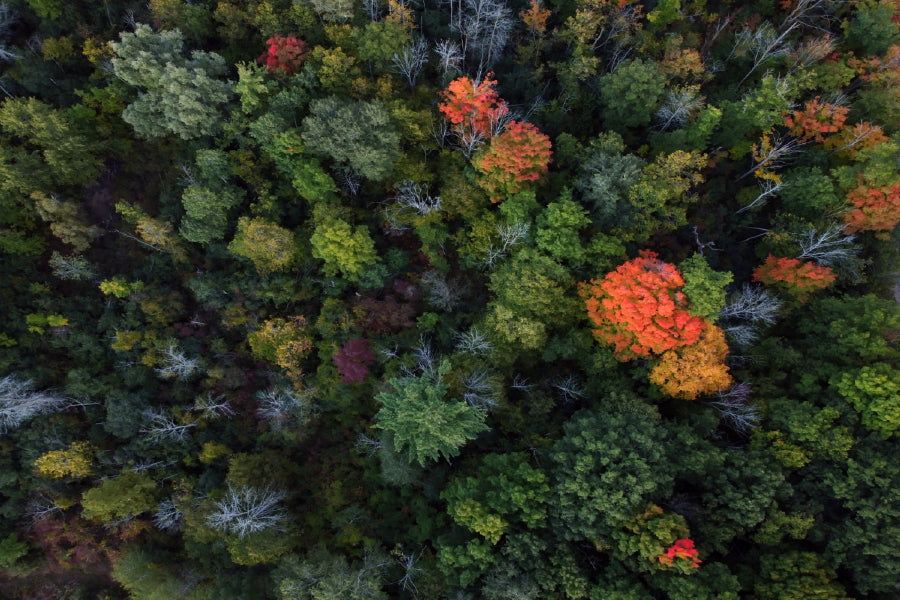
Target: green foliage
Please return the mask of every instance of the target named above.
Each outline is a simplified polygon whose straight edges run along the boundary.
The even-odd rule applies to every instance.
[[[482,459],[478,471],[478,477],[457,477],[448,484],[441,496],[448,504],[448,513],[459,524],[483,536],[493,544],[498,542],[511,523],[520,523],[529,528],[544,526],[550,490],[547,475],[529,465],[525,453],[512,454],[489,454]]]
[[[349,600],[386,600],[389,596],[381,589],[384,581],[383,576],[387,562],[385,557],[378,553],[367,554],[362,564],[352,564],[342,555],[334,555],[322,548],[317,548],[304,557],[293,555],[285,557],[273,574],[279,600],[335,600],[339,598]]]
[[[117,477],[103,480],[99,485],[84,492],[82,497],[83,517],[87,519],[96,520],[106,523],[122,518],[135,516],[155,508],[156,504],[155,497],[156,485],[152,479],[144,475],[140,475],[131,471],[126,471]]]
[[[321,221],[317,224],[314,233],[309,239],[314,257],[324,261],[323,272],[332,278],[341,274],[351,282],[358,282],[379,260],[373,241],[367,230],[361,226],[353,227],[344,220],[332,217]]]
[[[813,598],[827,600],[850,600],[843,588],[834,581],[836,574],[816,553],[793,551],[774,555],[764,555],[760,561],[760,569],[754,588],[756,597],[762,600],[791,600],[797,598]]]
[[[559,261],[566,261],[576,267],[585,261],[586,249],[580,238],[580,230],[591,224],[587,211],[571,199],[571,193],[562,196],[559,201],[549,204],[537,218],[537,230],[535,238],[536,247]]]
[[[636,58],[623,61],[614,72],[601,77],[599,83],[603,117],[606,128],[621,132],[630,127],[637,127],[649,124],[665,89],[666,77],[659,69],[655,62]]]
[[[352,101],[333,96],[310,102],[310,115],[304,119],[302,126],[303,141],[307,149],[316,155],[329,157],[340,166],[348,168],[356,174],[373,181],[382,181],[388,177],[399,154],[399,136],[390,118],[390,113],[383,103],[376,101]]]
[[[552,454],[555,497],[550,507],[554,527],[564,539],[576,541],[587,540],[599,545],[613,530],[632,518],[638,508],[650,502],[668,497],[674,482],[665,444],[666,431],[656,422],[630,414],[611,414],[583,411],[578,413],[564,425],[565,436],[554,444]]]
[[[870,294],[863,296],[824,297],[811,303],[809,311],[803,315],[798,324],[798,332],[805,337],[804,342],[808,357],[818,361],[826,361],[841,365],[856,365],[860,360],[866,363],[897,358],[900,353],[888,339],[889,332],[900,329],[900,310],[895,302]]]
[[[243,199],[243,192],[238,188],[229,186],[215,190],[198,185],[191,185],[184,192],[181,199],[186,213],[181,222],[180,233],[185,240],[196,243],[205,244],[224,238],[228,227],[228,212],[240,204]]]
[[[28,545],[19,540],[16,533],[12,533],[0,541],[0,568],[7,569],[14,566],[17,561],[28,553]]]
[[[116,55],[112,62],[114,74],[130,85],[141,89],[136,100],[125,108],[121,118],[133,126],[138,137],[150,139],[173,133],[184,139],[190,139],[215,133],[221,128],[219,107],[230,99],[233,84],[217,79],[227,72],[225,61],[219,54],[195,51],[188,60],[182,51],[183,37],[178,29],[156,33],[147,25],[139,24],[133,33],[124,32],[120,34],[121,41],[110,44]]]
[[[685,282],[682,290],[690,304],[689,313],[713,321],[725,305],[726,297],[725,287],[733,281],[733,275],[729,272],[714,271],[702,255],[695,253],[691,257],[678,264]]]
[[[900,25],[892,19],[896,13],[897,8],[889,3],[876,0],[867,0],[854,5],[854,13],[849,21],[842,24],[846,35],[846,42],[849,48],[864,56],[874,55],[879,57],[885,54],[891,45],[900,43]]]
[[[393,390],[379,393],[374,398],[383,405],[376,415],[378,427],[390,433],[397,451],[407,451],[409,463],[414,461],[423,466],[428,462],[458,456],[461,446],[489,429],[484,423],[485,413],[459,400],[445,400],[449,387],[440,380],[450,372],[450,362],[445,360],[434,373],[425,373],[418,377],[391,378],[388,383]]]
[[[841,395],[848,402],[860,413],[863,426],[885,438],[895,435],[900,426],[900,371],[885,363],[877,363],[871,366],[865,366],[853,371],[845,372],[838,378],[833,378],[831,383]]]

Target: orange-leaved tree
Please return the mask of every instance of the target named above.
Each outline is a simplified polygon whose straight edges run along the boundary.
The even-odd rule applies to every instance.
[[[532,184],[548,171],[548,166],[552,152],[550,139],[531,123],[511,121],[502,134],[493,138],[488,147],[475,156],[473,163],[480,176],[478,180],[479,185],[488,192],[492,202],[496,203],[511,195],[530,188]]]
[[[845,229],[848,233],[854,233],[862,231],[891,231],[900,221],[900,183],[876,188],[870,188],[862,184],[848,194],[848,199],[855,208],[843,214],[844,220],[847,225]]]
[[[778,286],[801,302],[805,302],[810,294],[815,291],[826,288],[835,281],[836,276],[830,267],[816,265],[812,262],[788,258],[779,258],[770,254],[763,265],[754,270],[753,276],[754,280],[765,284]]]
[[[649,377],[650,381],[659,386],[664,393],[675,398],[692,400],[701,395],[710,394],[727,388],[732,384],[732,379],[724,362],[729,352],[724,332],[715,325],[708,324],[697,342],[689,346],[665,352],[652,370]]]
[[[506,102],[499,96],[494,88],[497,82],[491,78],[494,73],[488,73],[484,80],[477,84],[465,76],[453,80],[441,94],[442,101],[438,106],[439,110],[451,124],[453,130],[461,139],[469,139],[473,137],[490,138],[501,118],[509,112]]]
[[[602,280],[579,284],[579,292],[585,300],[589,318],[595,327],[593,331],[596,339],[604,344],[614,346],[616,358],[623,361],[649,356],[696,343],[707,324],[705,320],[688,312],[689,304],[682,290],[684,283],[682,275],[674,265],[661,261],[655,252],[643,250],[639,257],[621,265]]]
[[[825,135],[839,132],[843,127],[850,108],[819,101],[819,96],[806,103],[804,110],[788,113],[785,117],[785,126],[789,128],[791,134],[806,141],[813,140],[820,142],[825,142]]]

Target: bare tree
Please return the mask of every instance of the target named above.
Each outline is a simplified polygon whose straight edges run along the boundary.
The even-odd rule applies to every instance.
[[[358,453],[367,456],[373,456],[382,448],[383,444],[381,440],[369,436],[365,433],[360,433],[354,445]]]
[[[424,289],[427,300],[432,306],[440,310],[451,311],[458,306],[463,295],[463,288],[454,281],[449,280],[439,272],[433,270],[425,273],[421,279],[421,283]]]
[[[765,179],[760,182],[761,191],[755,199],[745,206],[737,210],[735,214],[740,214],[758,206],[762,206],[767,200],[771,196],[777,195],[784,186],[780,181],[774,181],[771,179]]]
[[[842,234],[842,226],[832,225],[820,233],[815,227],[811,226],[801,234],[796,234],[795,239],[802,250],[797,257],[803,259],[812,260],[822,265],[829,266],[841,265],[856,258],[860,248],[854,245],[856,236]]]
[[[170,341],[161,354],[161,360],[162,366],[156,368],[155,371],[160,377],[168,379],[175,378],[184,381],[195,375],[203,371],[198,358],[189,358],[178,346],[174,341]]]
[[[156,527],[161,530],[170,533],[174,533],[181,529],[184,517],[184,514],[174,503],[171,499],[167,499],[160,502],[153,518],[153,522]]]
[[[93,265],[81,256],[63,256],[54,250],[48,263],[52,270],[54,276],[64,280],[79,281],[89,281],[96,278],[96,271]]]
[[[564,377],[560,377],[549,384],[560,393],[564,401],[569,402],[575,401],[584,397],[585,393],[584,388],[578,378],[571,374]]]
[[[768,21],[764,21],[754,28],[748,25],[744,26],[735,36],[735,42],[730,56],[739,57],[749,57],[752,63],[751,67],[737,85],[740,86],[761,66],[772,59],[786,55],[791,50],[787,43],[789,34],[795,29],[797,25],[793,25],[780,32]]]
[[[513,379],[510,385],[511,388],[528,393],[530,393],[534,386],[534,384],[529,383],[527,379],[523,376],[519,374],[516,374]]]
[[[414,551],[407,554],[401,550],[398,553],[397,559],[405,574],[395,583],[401,586],[402,590],[412,593],[417,598],[418,590],[414,580],[425,571],[422,568],[415,566],[424,553],[424,549],[420,549],[417,553]]]
[[[434,50],[437,55],[439,67],[444,78],[454,75],[460,72],[464,56],[461,47],[457,41],[444,39],[436,42]]]
[[[406,79],[410,89],[414,88],[418,76],[428,59],[428,42],[423,38],[419,37],[410,45],[404,48],[400,54],[394,54],[392,60],[394,71],[402,76]]]
[[[495,247],[493,240],[489,240],[489,245],[485,252],[486,255],[483,261],[484,266],[489,268],[502,258],[507,256],[512,247],[519,244],[527,235],[529,231],[529,225],[525,222],[518,222],[511,224],[498,225],[496,230],[500,238],[499,245]]]
[[[147,437],[155,441],[169,440],[177,442],[184,442],[190,429],[196,427],[196,423],[190,423],[183,425],[178,424],[170,415],[159,413],[148,413],[149,423],[141,430]]]
[[[740,292],[728,300],[723,308],[719,313],[720,318],[727,320],[736,320],[768,325],[774,324],[777,313],[781,306],[780,302],[776,297],[761,286],[756,286],[745,284]]]
[[[214,502],[214,509],[206,518],[207,525],[229,534],[235,534],[242,539],[249,534],[280,527],[287,515],[279,503],[286,498],[286,493],[268,488],[262,489],[248,486],[236,487],[229,484],[225,496],[220,500]]]
[[[457,342],[456,349],[461,352],[465,352],[477,356],[482,356],[490,353],[493,349],[493,345],[479,329],[473,327],[467,331],[456,335]]]
[[[381,0],[362,0],[364,10],[372,22],[373,21],[377,21],[381,16],[382,12],[382,4]]]
[[[667,91],[662,105],[655,115],[661,130],[667,130],[671,127],[675,128],[682,127],[690,122],[694,116],[704,105],[703,97],[699,93],[699,86],[691,86]]]
[[[502,0],[465,0],[464,15],[459,22],[451,25],[461,36],[463,54],[477,62],[476,71],[479,77],[488,71],[501,54],[507,42],[515,24],[512,12]]]
[[[802,144],[799,140],[793,138],[779,137],[774,135],[770,137],[765,136],[758,146],[759,151],[754,150],[754,166],[738,178],[740,179],[764,169],[773,170],[784,166],[786,158],[799,150]]]
[[[724,422],[735,431],[742,434],[748,434],[752,429],[756,428],[761,420],[760,410],[755,406],[748,404],[751,386],[746,383],[734,384],[726,390],[717,393],[717,400],[706,403],[719,411]]]
[[[397,203],[414,211],[420,215],[424,216],[441,209],[441,198],[438,196],[431,196],[428,192],[427,184],[423,183],[416,183],[410,180],[406,180],[398,185],[397,192],[394,197]]]
[[[21,379],[11,375],[0,379],[0,435],[18,427],[24,422],[35,416],[52,413],[62,410],[68,406],[69,400],[48,391],[34,391],[33,380]]]
[[[290,424],[301,425],[307,424],[312,418],[314,410],[311,398],[311,390],[303,390],[301,394],[292,390],[280,388],[275,388],[257,393],[259,406],[256,412],[258,417],[267,421],[274,430],[280,430]]]
[[[462,382],[464,386],[463,400],[469,405],[482,410],[489,410],[497,405],[497,391],[498,383],[497,379],[486,370],[482,369],[477,369],[463,378]]]
[[[208,393],[204,396],[198,397],[193,405],[192,410],[201,412],[204,417],[208,419],[213,420],[223,417],[232,417],[236,412],[222,394],[213,397],[212,393]]]

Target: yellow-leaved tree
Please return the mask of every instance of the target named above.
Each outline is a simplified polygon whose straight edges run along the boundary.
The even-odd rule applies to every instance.
[[[37,472],[40,476],[56,479],[65,477],[78,478],[87,476],[91,474],[94,449],[87,441],[75,441],[66,450],[56,450],[47,452],[35,461],[34,465]]]

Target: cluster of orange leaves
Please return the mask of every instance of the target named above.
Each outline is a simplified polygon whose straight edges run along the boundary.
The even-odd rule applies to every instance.
[[[499,96],[494,88],[497,82],[491,78],[494,73],[488,73],[484,80],[477,84],[465,76],[453,80],[441,94],[442,100],[438,106],[439,110],[461,136],[479,135],[485,138],[491,137],[494,125],[509,112],[506,102]]]
[[[791,134],[806,141],[813,140],[821,143],[825,141],[825,136],[838,132],[843,128],[850,108],[824,102],[820,103],[818,96],[812,100],[806,103],[804,110],[787,114],[784,120],[785,126],[789,129]]]
[[[490,194],[492,202],[497,202],[510,194],[514,194],[527,188],[529,183],[539,180],[548,170],[548,166],[552,152],[550,139],[531,123],[511,121],[502,134],[493,138],[488,148],[476,156],[473,162],[477,170],[482,176],[478,183]]]
[[[854,209],[844,213],[844,219],[847,226],[845,230],[849,233],[854,233],[862,231],[890,231],[900,222],[900,184],[891,185],[875,188],[870,188],[862,184],[848,194],[848,200],[854,205]]]
[[[835,281],[836,276],[831,268],[817,265],[812,262],[789,258],[779,258],[770,254],[763,265],[759,266],[753,273],[753,280],[769,285],[776,285],[781,287],[800,301],[804,302],[812,292],[826,288]]]
[[[599,282],[592,280],[579,286],[579,292],[585,300],[589,318],[596,328],[592,330],[599,342],[614,346],[616,358],[623,361],[646,357],[696,343],[707,325],[705,320],[689,313],[687,299],[680,290],[684,285],[683,277],[675,266],[660,260],[655,252],[643,250],[639,257],[621,265]]]
[[[701,562],[698,551],[695,549],[693,540],[687,538],[676,540],[672,546],[667,549],[666,553],[658,556],[660,563],[669,567],[673,566],[676,559],[688,561],[691,567],[698,568]]]
[[[539,0],[532,0],[528,10],[524,10],[519,13],[519,16],[532,34],[533,35],[543,34],[546,30],[547,24],[547,20],[550,15],[550,11],[546,9],[542,9]]]
[[[724,332],[717,326],[708,324],[695,344],[665,352],[650,373],[649,380],[669,396],[682,399],[692,400],[703,394],[708,394],[728,388],[733,381],[725,362],[728,352],[728,348]]]

